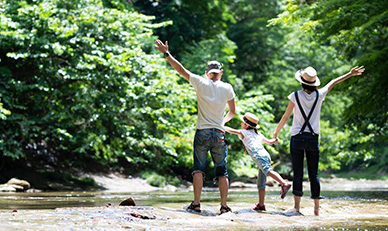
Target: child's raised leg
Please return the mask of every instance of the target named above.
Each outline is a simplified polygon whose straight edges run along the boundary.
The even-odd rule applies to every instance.
[[[270,170],[267,175],[267,176],[271,176],[274,179],[281,184],[281,198],[283,199],[286,195],[291,186],[288,182],[281,177],[278,173],[272,170]]]
[[[268,176],[272,177],[275,180],[281,184],[282,186],[287,184],[287,182],[276,172],[272,170],[270,170],[267,175]]]

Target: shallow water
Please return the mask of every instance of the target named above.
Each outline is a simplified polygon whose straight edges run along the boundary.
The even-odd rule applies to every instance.
[[[183,209],[192,201],[192,191],[186,189],[175,192],[159,191],[140,193],[84,192],[21,193],[0,193],[0,230],[161,230],[388,230],[388,191],[384,190],[372,191],[363,190],[359,191],[322,191],[325,199],[321,201],[320,217],[313,216],[313,201],[308,197],[309,193],[302,199],[301,210],[302,215],[288,210],[294,206],[291,192],[281,201],[277,190],[268,190],[266,197],[266,212],[257,212],[250,209],[258,200],[257,192],[253,189],[244,190],[230,189],[228,199],[228,204],[234,212],[219,215],[219,194],[217,189],[207,187],[202,194],[201,207],[203,213],[197,214],[187,212]],[[137,207],[118,206],[120,202],[129,197],[134,197]]]

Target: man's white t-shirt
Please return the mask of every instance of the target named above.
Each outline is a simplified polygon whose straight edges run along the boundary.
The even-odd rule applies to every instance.
[[[225,131],[222,125],[223,120],[226,106],[228,101],[234,99],[235,94],[231,85],[227,83],[220,81],[216,81],[214,82],[208,78],[204,78],[198,75],[192,74],[189,80],[190,84],[194,87],[197,97],[198,113],[198,117],[196,127],[197,129],[201,129],[216,128],[220,130],[225,132]]]
[[[328,87],[325,87],[318,90],[319,96],[317,104],[309,121],[313,129],[315,134],[320,134],[320,115],[322,103],[324,100],[328,92]],[[305,121],[304,117],[303,117],[296,100],[295,95],[295,91],[287,97],[295,104],[293,112],[294,114],[292,127],[291,134],[293,136],[298,134],[302,127]],[[307,118],[309,114],[316,98],[316,93],[314,92],[307,94],[304,90],[299,90],[298,93],[299,100],[302,107]],[[306,126],[304,132],[311,132],[308,126]]]

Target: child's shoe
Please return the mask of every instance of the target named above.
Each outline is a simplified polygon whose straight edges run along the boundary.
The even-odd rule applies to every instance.
[[[252,208],[253,210],[260,211],[266,211],[265,205],[262,205],[262,206],[258,204],[256,204],[256,206]]]
[[[284,198],[291,187],[291,184],[287,183],[281,186],[281,190],[280,195],[281,193],[281,199],[285,199]]]

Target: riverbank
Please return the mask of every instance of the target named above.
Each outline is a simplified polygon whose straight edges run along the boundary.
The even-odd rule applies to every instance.
[[[91,178],[101,187],[103,191],[114,192],[147,192],[161,190],[171,191],[182,190],[191,190],[192,186],[191,183],[177,187],[171,185],[161,188],[152,186],[146,182],[146,180],[136,177],[127,176],[116,173],[109,173],[111,174],[99,175],[86,175]],[[321,191],[341,191],[364,190],[381,190],[388,189],[388,180],[379,180],[357,179],[352,178],[348,179],[344,178],[339,178],[333,175],[329,178],[321,178]],[[230,187],[234,189],[247,190],[251,190],[256,188],[256,184],[238,181],[230,181]],[[267,178],[270,184],[266,186],[268,191],[278,191],[279,189],[278,185],[271,178]],[[309,191],[309,182],[305,181],[304,184],[304,189]]]

